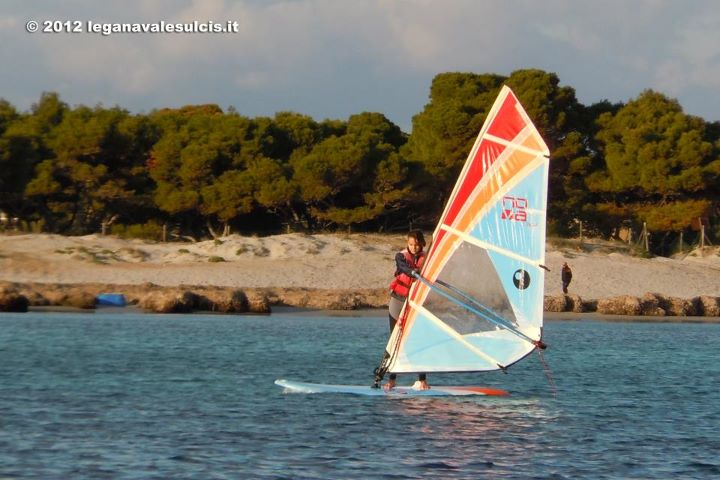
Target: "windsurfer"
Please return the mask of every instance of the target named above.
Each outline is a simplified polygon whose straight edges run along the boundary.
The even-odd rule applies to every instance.
[[[423,234],[420,230],[411,230],[407,236],[407,248],[397,253],[395,257],[396,267],[395,277],[390,285],[389,318],[390,332],[392,332],[405,304],[412,283],[415,279],[415,275],[419,274],[425,259],[424,247],[426,243]],[[418,380],[412,387],[421,390],[426,390],[430,388],[427,382],[426,374],[420,372]],[[385,389],[392,389],[396,383],[396,374],[390,373],[388,381],[384,386]]]

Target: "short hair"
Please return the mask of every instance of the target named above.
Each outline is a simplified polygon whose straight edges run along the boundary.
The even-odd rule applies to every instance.
[[[417,243],[423,247],[425,247],[426,243],[422,231],[418,230],[411,230],[407,235],[407,239],[413,238]]]

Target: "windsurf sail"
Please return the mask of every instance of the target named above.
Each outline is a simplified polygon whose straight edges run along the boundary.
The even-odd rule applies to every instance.
[[[548,186],[549,149],[510,88],[504,85],[489,113],[468,157],[433,235],[433,240],[422,270],[411,288],[407,301],[387,345],[388,356],[382,370],[395,373],[488,371],[507,368],[542,345],[547,190]]]

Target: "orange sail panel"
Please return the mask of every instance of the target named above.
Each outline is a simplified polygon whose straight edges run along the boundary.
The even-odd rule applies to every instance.
[[[425,372],[484,371],[504,368],[523,358],[534,349],[541,336],[543,321],[544,262],[549,150],[535,127],[511,90],[504,86],[490,111],[461,172],[433,235],[433,241],[421,273],[422,278],[414,283],[399,322],[390,338],[387,349],[391,354],[389,372]]]

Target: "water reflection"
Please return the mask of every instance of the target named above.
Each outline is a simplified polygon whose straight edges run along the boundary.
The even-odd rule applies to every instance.
[[[557,412],[542,400],[530,399],[490,399],[482,397],[468,399],[415,398],[399,400],[388,405],[388,413],[394,417],[399,429],[413,440],[414,445],[423,444],[421,455],[416,452],[407,452],[409,464],[417,468],[446,468],[450,470],[440,475],[457,479],[471,476],[490,469],[495,474],[507,470],[517,471],[518,466],[544,462],[557,456],[554,448],[544,436],[548,426],[559,421]]]

